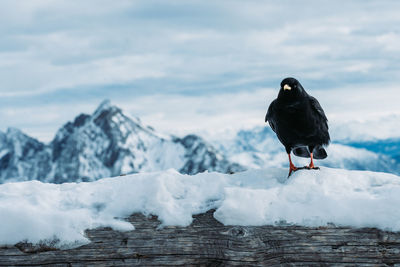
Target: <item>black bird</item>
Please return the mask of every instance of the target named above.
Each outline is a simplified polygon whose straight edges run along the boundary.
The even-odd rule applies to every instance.
[[[295,78],[285,78],[281,83],[281,87],[277,98],[270,104],[264,121],[268,122],[272,129],[276,134],[281,143],[284,145],[289,158],[290,168],[288,178],[294,170],[295,171],[301,168],[295,167],[291,160],[291,151],[293,150],[294,155],[302,157],[311,158],[310,165],[302,168],[311,169],[320,169],[313,164],[313,159],[323,159],[328,156],[323,146],[328,145],[330,141],[330,135],[329,137],[327,118],[322,108],[317,99],[309,95]]]

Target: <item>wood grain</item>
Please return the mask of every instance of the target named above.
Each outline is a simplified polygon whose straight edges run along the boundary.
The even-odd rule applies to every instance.
[[[332,226],[315,228],[285,225],[279,226],[254,226],[250,227],[234,226],[224,226],[213,218],[213,210],[206,213],[195,216],[192,224],[187,227],[178,227],[174,226],[160,227],[160,223],[155,216],[147,217],[141,214],[135,214],[127,218],[135,227],[135,231],[125,232],[120,232],[105,228],[87,230],[86,234],[92,243],[74,249],[66,250],[58,250],[50,246],[21,243],[11,246],[0,247],[0,266],[164,266],[168,265],[235,266],[400,266],[400,233],[387,232],[372,228],[353,229],[353,228]]]

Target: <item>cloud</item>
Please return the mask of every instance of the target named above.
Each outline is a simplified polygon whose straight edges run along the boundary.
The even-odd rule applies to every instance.
[[[289,76],[297,77],[306,87],[330,91],[326,106],[335,110],[336,118],[344,118],[347,114],[334,106],[350,108],[350,114],[364,115],[356,110],[363,110],[376,117],[398,112],[392,104],[376,108],[369,95],[363,100],[365,87],[371,95],[379,91],[378,100],[383,103],[399,97],[398,89],[400,65],[398,51],[400,18],[397,14],[400,1],[369,1],[355,0],[339,3],[328,1],[224,1],[129,1],[93,0],[83,1],[24,0],[18,1],[3,1],[0,13],[0,104],[3,110],[31,109],[33,115],[44,106],[59,106],[59,112],[74,107],[94,107],[104,98],[115,99],[116,104],[136,103],[132,111],[148,118],[151,124],[167,125],[170,120],[186,122],[174,124],[183,131],[196,130],[191,123],[191,116],[198,116],[198,127],[217,127],[225,121],[235,125],[251,116],[258,117],[261,112],[246,105],[258,107],[262,96],[258,88],[276,88],[282,78]],[[10,119],[4,114],[1,129],[11,126],[24,126],[27,122],[21,110]],[[174,105],[173,116],[156,109],[157,104],[166,102]],[[54,128],[64,121],[44,120]],[[347,90],[352,91],[349,99],[334,96],[347,94]],[[234,99],[231,103],[219,102],[223,97]],[[40,119],[34,119],[38,130],[41,126]]]
[[[10,90],[24,94],[30,92],[45,93],[44,87],[50,90],[61,90],[67,87],[75,88],[90,83],[94,85],[133,82],[140,77],[160,78],[160,73],[177,83],[181,80],[194,81],[213,81],[218,78],[222,84],[245,77],[263,82],[268,86],[287,73],[297,74],[313,82],[335,81],[359,83],[366,79],[386,80],[400,65],[393,60],[398,37],[395,25],[398,20],[392,10],[399,5],[392,1],[381,4],[370,2],[350,1],[340,5],[327,2],[310,1],[306,3],[249,1],[244,4],[240,1],[211,3],[200,1],[183,2],[179,1],[150,1],[145,3],[137,1],[85,1],[85,3],[74,1],[8,1],[9,12],[4,11],[1,32],[5,40],[0,57],[7,64],[0,71],[4,81],[1,91]],[[126,64],[131,58],[145,57],[143,61]],[[154,72],[145,71],[140,75],[134,75],[141,69],[154,69]],[[25,78],[15,84],[16,76]],[[112,74],[114,69],[122,75]],[[114,75],[111,79],[98,79]],[[103,68],[99,64],[111,64]],[[160,60],[165,68],[160,69]],[[389,67],[394,70],[387,73]],[[87,79],[81,78],[86,73]]]

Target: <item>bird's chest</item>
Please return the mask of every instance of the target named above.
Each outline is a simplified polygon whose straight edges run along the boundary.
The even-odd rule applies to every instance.
[[[313,120],[310,116],[311,112],[310,111],[310,106],[303,102],[298,102],[300,103],[295,103],[287,104],[280,106],[277,112],[278,119],[281,123],[282,127],[286,130],[292,131],[290,130],[296,131],[300,129],[304,130],[309,128],[309,124],[312,124],[312,120]]]
[[[309,113],[309,106],[303,103],[296,103],[294,104],[286,104],[279,107],[277,111],[277,114],[283,122],[295,122],[300,120],[302,121],[306,121]]]

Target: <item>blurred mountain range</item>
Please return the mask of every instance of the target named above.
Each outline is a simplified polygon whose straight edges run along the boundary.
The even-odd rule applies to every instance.
[[[151,127],[143,124],[139,118],[126,116],[118,107],[114,106],[108,101],[104,101],[91,115],[81,114],[58,130],[53,140],[48,144],[43,143],[14,128],[10,128],[4,133],[0,131],[0,183],[14,181],[37,180],[54,183],[92,181],[101,178],[140,172],[159,171],[173,168],[184,174],[194,174],[208,170],[226,173],[241,171],[250,168],[287,167],[287,156],[272,130],[268,127],[259,127],[249,130],[241,130],[230,138],[222,135],[219,139],[208,142],[196,135],[188,135],[182,138],[158,133]],[[334,142],[327,148],[328,158],[322,161],[317,161],[318,165],[337,168],[378,171],[400,174],[400,139],[361,141],[346,139],[347,140]],[[308,164],[308,160],[295,157],[295,161],[299,166]]]
[[[322,166],[355,170],[366,170],[391,173],[400,174],[400,139],[390,139],[367,141],[357,141],[347,138],[344,140],[333,141],[327,148],[328,158],[316,162],[318,166]],[[250,130],[241,130],[231,138],[222,140],[214,140],[213,142],[216,147],[226,155],[229,160],[250,168],[281,167],[288,167],[288,162],[287,155],[270,127],[258,127]],[[309,159],[294,157],[294,161],[298,163],[299,166],[308,165]],[[335,140],[334,134],[331,139]]]
[[[59,129],[54,138],[49,144],[45,144],[23,133],[19,129],[9,128],[6,133],[0,132],[0,182],[11,181],[37,180],[56,183],[83,181],[90,181],[105,177],[117,176],[132,173],[163,170],[173,168],[185,174],[193,174],[206,171],[206,170],[227,173],[245,170],[238,164],[230,162],[212,146],[200,137],[195,135],[188,135],[182,138],[156,133],[151,127],[143,125],[139,118],[132,118],[124,115],[118,107],[111,105],[109,101],[104,101],[92,115],[82,114],[76,117],[73,122],[69,122]]]

